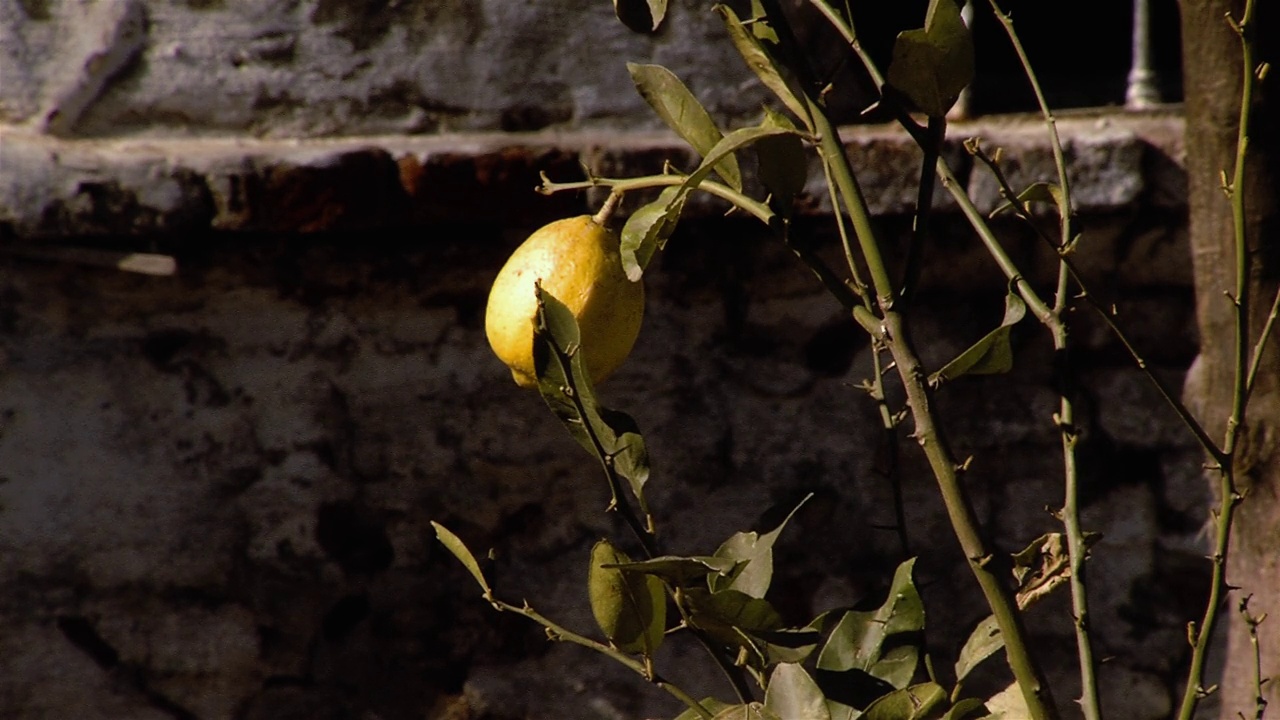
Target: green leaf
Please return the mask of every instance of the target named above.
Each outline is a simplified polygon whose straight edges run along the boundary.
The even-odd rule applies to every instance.
[[[785,662],[794,663],[801,663],[810,656],[821,640],[821,634],[817,629],[807,628],[784,628],[776,630],[759,630],[751,633],[752,638],[763,651],[766,665],[774,665]]]
[[[808,160],[799,134],[766,137],[758,141],[755,147],[757,158],[759,179],[771,195],[770,206],[787,215],[793,199],[804,190],[808,171]],[[766,106],[763,125],[781,127],[798,132],[789,118]]]
[[[960,16],[960,8],[955,0],[931,0],[923,28],[903,32],[898,35],[887,75],[887,85],[902,94],[919,110],[933,117],[943,117],[959,97],[960,92],[972,81],[974,70],[974,49],[972,35]]]
[[[922,720],[943,706],[947,700],[947,694],[944,688],[936,683],[928,682],[897,690],[877,700],[867,707],[861,720]]]
[[[731,589],[739,591],[756,598],[763,598],[770,586],[773,568],[772,548],[783,529],[796,512],[813,496],[811,492],[789,513],[775,529],[761,536],[754,532],[738,532],[723,543],[715,552],[715,556],[725,558],[740,563],[730,576],[709,576],[709,586],[712,591]]]
[[[1026,304],[1015,292],[1010,291],[1006,297],[1004,317],[999,327],[989,333],[942,368],[929,377],[929,383],[935,386],[968,374],[999,374],[1009,372],[1012,368],[1013,358],[1010,337],[1012,327],[1026,315]]]
[[[852,611],[846,612],[829,637],[818,658],[817,667],[822,670],[837,672],[856,670],[867,673],[898,688],[905,687],[909,683],[918,662],[918,650],[913,647],[884,647],[891,636],[918,632],[924,628],[924,606],[911,578],[915,559],[902,563],[896,571],[888,596],[879,609],[867,612]]]
[[[431,525],[436,530],[437,540],[458,559],[474,578],[481,588],[487,599],[491,594],[491,590],[475,557],[458,536],[437,522],[431,520]]]
[[[1064,199],[1060,187],[1056,184],[1044,182],[1036,182],[1026,188],[1016,196],[1024,207],[1034,203],[1051,203],[1061,212],[1064,207]],[[1013,209],[1013,203],[1005,202],[990,212],[989,217],[995,218],[998,214]]]
[[[713,720],[786,720],[780,718],[757,702],[726,707],[715,715]]]
[[[832,720],[824,695],[812,678],[799,664],[784,663],[775,667],[769,678],[764,701],[764,707],[778,716],[787,720]]]
[[[1004,646],[1004,641],[995,617],[992,614],[979,623],[971,633],[961,651],[955,666],[956,682],[964,680],[973,669]]]
[[[664,19],[667,10],[668,0],[614,0],[615,14],[624,25],[635,32],[649,34],[657,31]]]
[[[667,240],[675,230],[688,193],[682,186],[672,186],[664,189],[654,201],[639,208],[629,217],[621,232],[620,251],[624,271],[632,282],[639,281],[653,256],[658,250],[664,247]]]
[[[674,228],[689,193],[703,182],[724,158],[731,156],[733,152],[765,138],[796,133],[793,129],[764,125],[735,130],[714,145],[695,171],[688,175],[680,185],[664,189],[657,200],[637,210],[624,226],[620,246],[623,267],[632,281],[638,281],[656,251],[662,247]]]
[[[592,384],[583,364],[580,349],[580,334],[576,320],[566,306],[535,282],[535,292],[538,304],[534,335],[533,358],[540,392],[545,402],[579,444],[607,465],[628,484],[643,516],[648,517],[649,511],[643,490],[650,474],[646,445],[634,420],[624,413],[604,408],[597,402]]]
[[[623,652],[638,653],[651,657],[663,640],[666,627],[666,596],[662,581],[650,575],[625,573],[615,568],[616,564],[629,562],[630,558],[606,540],[601,540],[592,548],[588,578],[588,587],[591,608],[599,627],[611,643]]]
[[[1001,718],[1001,720],[1018,720],[1031,717],[1025,697],[1019,684],[1014,682],[1000,692],[993,696],[984,703],[986,707],[993,717]]]
[[[719,574],[727,574],[733,571],[736,563],[730,560],[709,556],[680,557],[676,556],[663,556],[657,558],[636,562],[617,563],[609,566],[628,572],[653,575],[669,581],[678,586],[714,573]]]
[[[628,63],[627,68],[638,91],[664,122],[693,148],[701,156],[705,156],[724,136],[709,114],[692,93],[674,73],[662,66]],[[739,191],[743,188],[741,174],[736,158],[730,154],[715,165],[714,169],[727,185]]]
[[[990,715],[989,711],[983,702],[976,698],[966,698],[957,702],[944,714],[940,720],[964,720],[967,718],[985,718]]]
[[[805,126],[811,129],[812,125],[803,99],[803,93],[795,89],[795,85],[786,79],[781,68],[774,60],[761,41],[761,37],[770,37],[772,31],[765,26],[755,30],[747,28],[732,9],[720,3],[713,8],[722,16],[732,42],[750,68],[766,87],[770,89],[788,109],[804,122]],[[757,20],[751,23],[753,29],[764,23]],[[777,38],[773,34],[770,39]]]
[[[714,715],[731,708],[736,707],[712,697],[707,697],[699,701],[699,704]],[[675,720],[699,720],[703,717],[693,708],[689,708],[673,719]]]
[[[735,590],[726,590],[712,593],[696,588],[691,588],[684,594],[690,609],[690,621],[699,626],[711,630],[726,626],[740,629],[750,633],[774,630],[782,627],[781,617],[771,604],[762,599],[755,598]]]

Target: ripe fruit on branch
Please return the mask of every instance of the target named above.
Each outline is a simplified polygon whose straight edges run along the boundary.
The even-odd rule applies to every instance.
[[[495,279],[488,300],[485,325],[489,342],[496,355],[509,367],[518,386],[537,387],[533,357],[533,335],[536,313],[535,282],[568,307],[579,324],[584,364],[589,375],[598,383],[615,370],[628,357],[641,327],[644,305],[643,283],[629,281],[621,264],[618,236],[603,224],[611,208],[612,202],[597,216],[580,216],[558,220],[540,228],[515,250]]]

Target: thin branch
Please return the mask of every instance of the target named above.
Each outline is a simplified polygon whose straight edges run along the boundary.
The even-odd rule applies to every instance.
[[[569,642],[587,648],[604,655],[635,672],[674,697],[696,712],[700,717],[709,720],[714,716],[709,710],[680,687],[663,679],[652,672],[652,668],[630,656],[602,643],[569,630],[542,615],[534,610],[526,601],[521,607],[498,600],[491,600],[494,607],[500,611],[511,612],[525,617],[543,626],[550,640]]]

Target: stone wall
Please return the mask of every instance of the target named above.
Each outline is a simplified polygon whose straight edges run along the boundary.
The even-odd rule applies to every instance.
[[[37,719],[643,718],[675,714],[668,696],[576,647],[548,643],[537,626],[492,612],[461,568],[434,543],[429,521],[445,523],[479,549],[493,548],[497,591],[585,632],[593,627],[582,585],[590,545],[602,535],[623,538],[597,470],[533,394],[516,389],[483,340],[486,285],[509,251],[539,223],[589,209],[597,198],[533,194],[538,175],[633,174],[690,158],[644,114],[621,65],[626,58],[672,65],[724,121],[745,122],[762,96],[698,72],[737,72],[706,14],[679,5],[670,33],[652,39],[624,33],[604,3],[400,3],[386,4],[0,0],[0,357],[0,716]],[[667,550],[707,553],[734,530],[766,526],[805,493],[816,493],[780,540],[776,603],[790,621],[875,596],[900,558],[887,480],[875,472],[878,416],[857,385],[872,369],[866,339],[787,252],[760,229],[709,202],[697,204],[649,275],[647,323],[632,359],[600,390],[605,401],[636,416],[653,454],[652,500]],[[1203,596],[1202,527],[1207,496],[1193,444],[1099,322],[1083,311],[1072,318],[1081,372],[1086,527],[1102,532],[1090,574],[1108,710],[1118,718],[1165,717],[1186,652],[1184,626]],[[1114,300],[1153,367],[1176,387],[1195,354],[1178,118],[1097,115],[1062,120],[1086,236],[1079,259],[1103,299]],[[1028,322],[1015,331],[1018,366],[1011,376],[962,379],[939,395],[959,452],[975,456],[968,480],[993,540],[1012,550],[1056,525],[1046,510],[1060,503],[1048,340]],[[998,322],[1005,283],[944,197],[915,318],[928,363],[942,363]],[[982,610],[923,464],[906,442],[900,470],[937,666],[945,668]],[[896,263],[908,228],[917,156],[899,132],[873,125],[845,136]],[[1002,147],[1017,183],[1051,175],[1040,126],[1008,119],[954,126],[953,139],[979,134]],[[1066,599],[1058,596],[1031,617],[1062,704],[1075,693]],[[703,696],[727,691],[694,649],[676,640],[663,649],[661,668]],[[816,167],[796,235],[840,261]],[[1054,262],[1022,227],[998,225],[1030,278],[1048,287]],[[175,260],[176,273],[154,277],[109,267],[143,252]],[[951,151],[983,209],[997,205],[995,187]],[[977,691],[1003,682],[997,663]]]

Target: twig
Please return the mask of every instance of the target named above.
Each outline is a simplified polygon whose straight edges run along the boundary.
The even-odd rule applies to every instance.
[[[1178,715],[1179,720],[1191,720],[1202,695],[1203,675],[1211,639],[1225,594],[1230,590],[1225,577],[1234,513],[1242,498],[1236,487],[1235,454],[1241,431],[1245,422],[1251,371],[1249,355],[1249,272],[1251,267],[1245,218],[1245,165],[1248,151],[1253,92],[1256,80],[1253,56],[1252,27],[1255,0],[1246,0],[1241,20],[1237,23],[1228,15],[1226,20],[1240,38],[1242,78],[1235,163],[1229,198],[1234,232],[1236,283],[1233,305],[1235,317],[1233,399],[1218,467],[1220,503],[1217,515],[1210,593],[1200,625],[1194,635],[1193,651],[1187,681]]]
[[[521,607],[490,598],[492,605],[500,611],[512,612],[525,617],[543,626],[550,640],[570,642],[595,651],[610,658],[633,671],[682,702],[701,717],[710,720],[714,716],[709,710],[680,687],[663,679],[652,672],[652,668],[630,656],[621,652],[614,648],[569,630],[549,619],[537,612],[526,602]]]

